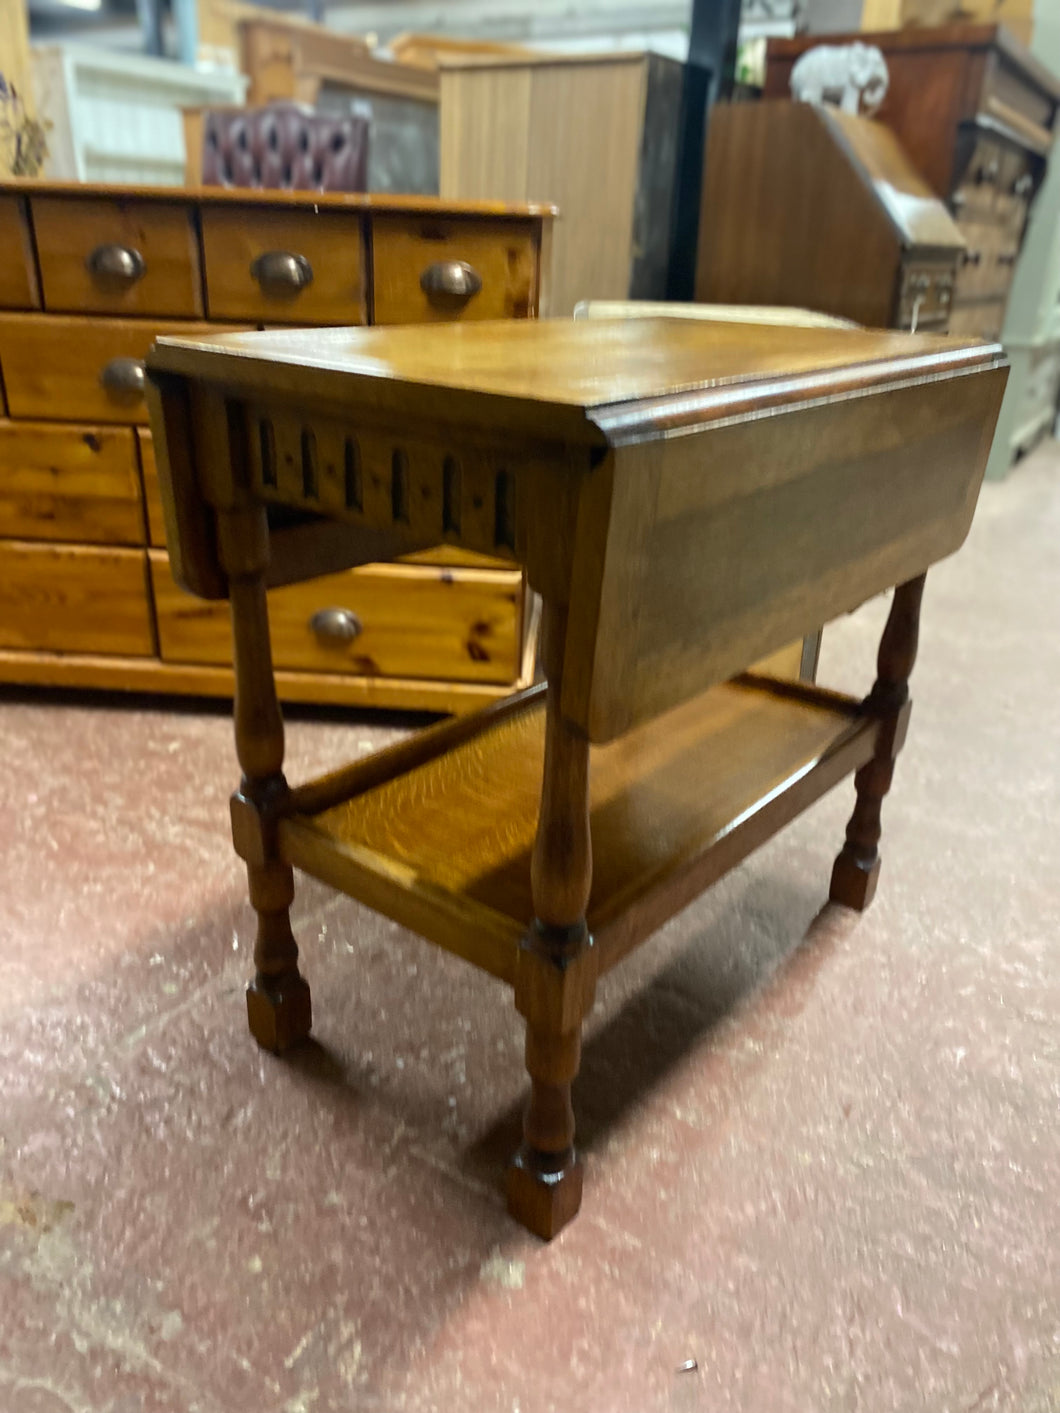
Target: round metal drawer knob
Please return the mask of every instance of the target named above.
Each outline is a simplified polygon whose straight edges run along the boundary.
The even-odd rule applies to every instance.
[[[464,300],[470,299],[482,289],[482,277],[471,265],[464,261],[451,260],[434,262],[421,273],[420,287],[428,297],[441,297]]]
[[[265,252],[256,257],[251,264],[250,273],[266,294],[294,295],[312,284],[314,276],[312,266],[305,256],[296,252],[275,250]]]
[[[146,272],[146,263],[141,253],[136,249],[115,243],[97,245],[90,253],[85,262],[88,271],[102,283],[131,285],[143,277]]]
[[[339,643],[343,644],[351,642],[357,638],[363,630],[362,622],[354,612],[343,608],[330,607],[317,610],[309,620],[309,627],[318,638],[332,644]]]
[[[101,383],[108,393],[129,396],[143,396],[146,379],[144,360],[125,357],[116,357],[108,362],[103,368],[100,375]]]

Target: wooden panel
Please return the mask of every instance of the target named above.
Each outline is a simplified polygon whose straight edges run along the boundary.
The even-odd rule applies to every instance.
[[[0,682],[45,687],[70,687],[231,698],[235,680],[229,667],[171,664],[154,657],[105,656],[90,652],[56,654],[39,651],[0,649]],[[331,705],[357,708],[457,714],[467,714],[511,695],[511,686],[412,679],[346,676],[320,673],[279,671],[274,674],[280,701]]]
[[[142,391],[124,391],[104,385],[105,371],[119,359],[128,373],[128,361],[141,362],[159,334],[189,334],[206,329],[189,323],[162,323],[146,320],[101,320],[89,317],[0,314],[0,363],[11,417],[128,423],[147,422],[147,411]],[[222,331],[217,325],[209,327],[211,334]]]
[[[372,220],[374,323],[381,324],[530,317],[537,312],[537,253],[534,224],[529,223],[469,221],[375,215]],[[482,282],[479,291],[466,298],[426,293],[420,282],[432,266],[447,262],[466,262]]]
[[[142,550],[77,546],[58,546],[14,540],[0,542],[0,647],[8,648],[146,655],[154,651],[146,578],[146,554]]]
[[[407,565],[374,565],[270,591],[269,603],[274,662],[279,668],[350,674],[506,683],[514,683],[520,672],[522,601],[521,574],[513,570],[437,569]],[[231,636],[227,603],[205,603],[186,594],[173,582],[166,555],[152,550],[151,564],[162,657],[166,660],[218,664],[231,660]],[[319,636],[310,625],[315,613],[337,608],[355,616],[362,629],[350,642]]]
[[[32,241],[28,226],[25,200],[7,194],[0,196],[0,308],[13,309],[28,309],[38,307],[40,303]]]
[[[536,830],[543,763],[544,699],[537,692],[493,710],[478,731],[470,733],[471,722],[437,730],[437,739],[454,743],[432,756],[428,742],[416,739],[304,790],[346,794],[338,804],[280,823],[281,848],[288,860],[467,957],[478,924],[490,939],[498,934],[496,920],[510,918],[517,938],[533,919],[529,864]],[[858,724],[855,702],[823,693],[794,699],[741,682],[723,685],[617,743],[592,749],[590,813],[594,866],[587,920],[599,942],[635,904],[669,886],[713,849],[719,853],[716,877],[763,838],[758,814],[797,772],[823,763],[840,745],[860,736],[859,759],[871,754],[872,723]]]
[[[136,199],[71,200],[36,195],[31,202],[45,307],[51,311],[201,317],[204,313],[194,208],[188,203],[166,203]],[[119,277],[99,268],[99,260],[119,252],[134,271],[130,277]],[[142,264],[142,274],[134,275],[138,263]]]
[[[0,421],[0,535],[15,538],[141,545],[145,536],[133,433],[124,429]]]
[[[290,211],[261,209],[250,205],[205,205],[201,213],[208,302],[210,318],[234,318],[286,323],[359,324],[367,321],[365,254],[362,217],[356,212],[313,211],[311,207]],[[303,289],[285,288],[256,278],[251,268],[260,256],[282,251],[307,261],[313,278]]]
[[[165,525],[152,432],[147,428],[139,428],[136,432],[142,476],[149,545],[163,549],[166,545]]]
[[[1008,370],[922,387],[913,386],[877,395],[869,405],[855,398],[763,421],[732,425],[665,444],[625,448],[615,454],[612,487],[598,476],[587,481],[579,521],[563,699],[563,714],[595,740],[606,740],[714,683],[894,584],[913,577],[960,545],[970,525]]]
[[[443,69],[440,74],[440,192],[443,198],[458,199],[489,196],[514,201],[525,199],[528,189],[530,138],[530,104],[532,69],[487,68]]]
[[[503,194],[512,199],[542,199],[557,204],[563,213],[552,240],[550,314],[566,317],[580,299],[626,298],[631,278],[634,211],[647,70],[643,55],[629,55],[587,60],[568,57],[554,63],[537,61],[524,67],[507,64],[495,69],[470,67],[443,74],[440,190],[448,197],[471,198]]]
[[[813,104],[763,103],[716,105],[710,120],[697,256],[696,299],[706,303],[795,305],[846,317],[872,327],[890,324],[896,300],[902,244],[866,169],[852,161],[837,125]],[[945,214],[941,211],[957,248],[960,240]]]

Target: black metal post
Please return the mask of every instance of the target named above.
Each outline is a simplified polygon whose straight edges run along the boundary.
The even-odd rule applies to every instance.
[[[696,254],[709,106],[731,96],[734,80],[741,0],[692,0],[689,54],[684,75],[667,289],[667,297],[674,300],[691,300],[694,296]]]

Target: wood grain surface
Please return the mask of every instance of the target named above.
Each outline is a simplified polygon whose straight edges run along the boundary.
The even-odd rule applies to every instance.
[[[302,208],[290,211],[234,206],[205,206],[200,214],[210,317],[214,319],[249,319],[275,323],[328,324],[358,324],[368,322],[367,277],[363,219],[359,214]],[[251,270],[257,258],[271,252],[285,252],[304,257],[311,267],[313,281],[301,290],[284,292],[258,281]]]
[[[522,626],[522,576],[518,570],[447,569],[410,565],[374,565],[270,591],[269,607],[273,657],[277,668],[350,675],[509,683],[519,676]],[[166,553],[152,549],[150,558],[161,655],[165,661],[224,665],[231,661],[231,625],[227,602],[197,600],[175,585]],[[356,616],[362,629],[351,642],[333,641],[316,633],[310,623],[316,613],[336,607]]]
[[[31,205],[45,309],[55,312],[202,318],[204,311],[198,235],[193,207],[186,203],[142,202],[136,193],[128,199],[80,200],[75,204],[63,197],[34,196]],[[133,282],[115,281],[93,273],[88,262],[94,250],[112,244],[138,254],[144,262],[144,274]]]
[[[424,327],[263,332],[162,339],[152,354],[151,367],[206,379],[221,378],[233,389],[348,406],[357,398],[366,398],[374,416],[418,417],[429,423],[468,418],[480,432],[492,427],[597,443],[631,440],[654,433],[903,381],[945,376],[962,369],[998,364],[1002,350],[978,341],[860,329],[787,328],[666,319],[577,321],[556,319],[475,322]]]
[[[528,224],[468,222],[455,219],[385,215],[372,216],[374,324],[392,324],[531,317],[537,313],[539,293],[537,279],[538,255],[534,229]],[[453,261],[467,263],[481,280],[481,290],[467,299],[428,295],[421,286],[421,278],[433,264]]]
[[[29,309],[39,307],[40,298],[36,268],[25,200],[22,195],[4,194],[0,196],[0,309]]]
[[[148,415],[143,393],[110,391],[102,382],[105,368],[114,359],[143,361],[158,335],[190,335],[197,326],[187,323],[166,323],[145,319],[110,319],[57,315],[0,314],[0,361],[10,416],[20,418],[127,423],[146,423]]]
[[[123,428],[1,421],[0,426],[0,535],[15,538],[138,545],[144,544],[144,525],[133,432]]]
[[[0,542],[0,647],[43,650],[148,655],[154,651],[146,578],[146,556],[144,550],[63,545],[9,540]]]
[[[529,867],[537,825],[544,743],[544,707],[540,695],[533,695],[522,710],[505,713],[496,724],[425,763],[313,817],[297,816],[281,825],[282,849],[290,860],[438,941],[427,904],[441,896],[460,900],[464,918],[478,933],[482,912],[487,937],[499,930],[494,919],[509,918],[515,940],[534,917]],[[593,747],[590,769],[593,874],[587,918],[594,935],[614,924],[624,911],[722,838],[733,823],[857,731],[855,702],[821,695],[820,704],[794,703],[765,689],[735,683],[723,685],[612,746]],[[362,883],[372,874],[374,897],[366,898]],[[861,754],[871,756],[871,738]]]

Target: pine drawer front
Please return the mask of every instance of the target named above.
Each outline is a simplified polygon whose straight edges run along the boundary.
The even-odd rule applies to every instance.
[[[202,233],[210,318],[233,318],[278,323],[352,325],[367,323],[367,285],[363,217],[358,213],[267,210],[255,206],[207,205],[202,209]]]
[[[166,333],[176,335],[223,331],[223,327],[188,323],[163,323],[147,320],[102,320],[91,317],[0,314],[0,361],[10,417],[19,417],[119,423],[147,423],[148,417],[143,391],[144,379],[143,361],[155,338]]]
[[[148,542],[153,547],[164,549],[166,545],[164,520],[158,475],[151,430],[139,427],[136,432],[143,483]]]
[[[30,309],[38,307],[40,303],[32,241],[29,232],[25,201],[20,197],[5,195],[0,197],[0,309]]]
[[[0,648],[147,656],[155,652],[147,590],[145,550],[45,544],[0,540]]]
[[[269,609],[273,657],[276,668],[365,676],[382,676],[505,684],[518,677],[522,626],[522,583],[519,571],[427,568],[409,565],[373,565],[269,592]],[[173,662],[219,664],[231,661],[231,636],[227,603],[195,600],[174,584],[166,554],[152,549],[150,559],[162,659]]]
[[[513,221],[473,222],[451,219],[378,215],[372,220],[374,323],[381,324],[530,317],[536,314],[538,305],[536,236],[533,224]]]
[[[45,309],[55,312],[204,317],[201,273],[194,210],[190,205],[130,199],[72,200],[37,196],[31,203]]]
[[[133,431],[125,428],[0,421],[0,537],[109,544],[143,545],[144,523]]]

